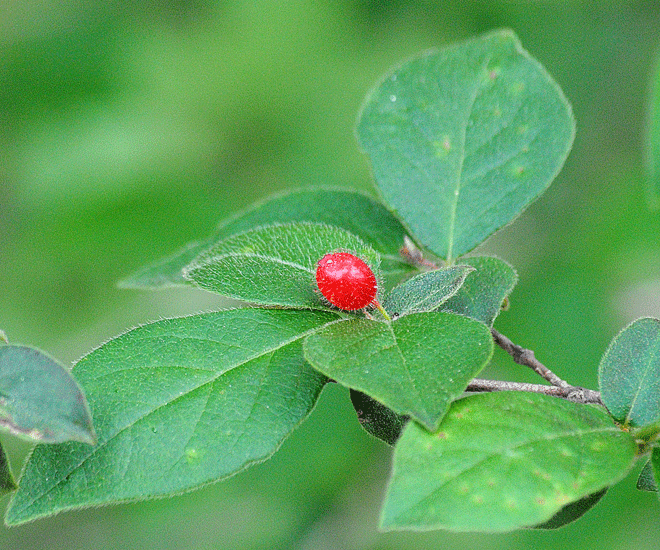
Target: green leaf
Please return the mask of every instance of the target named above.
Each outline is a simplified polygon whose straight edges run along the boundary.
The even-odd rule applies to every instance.
[[[431,311],[436,309],[454,295],[458,291],[470,272],[474,271],[473,267],[462,265],[444,268],[422,273],[402,283],[393,289],[384,301],[383,306],[390,314],[401,316],[416,313]]]
[[[216,244],[197,258],[184,272],[185,277],[202,288],[233,298],[261,304],[294,307],[327,308],[315,282],[316,264],[326,253],[338,250],[348,250],[360,257],[378,274],[379,256],[359,238],[341,229],[327,225],[302,222],[260,227],[230,237]]]
[[[654,478],[653,463],[650,458],[646,463],[639,475],[636,486],[639,490],[651,492],[658,492],[658,487]],[[660,452],[654,448],[654,452],[656,451]]]
[[[651,78],[651,91],[648,109],[648,127],[645,146],[645,151],[647,190],[647,201],[650,208],[655,210],[660,208],[660,56],[656,56],[656,65]]]
[[[642,318],[625,327],[612,341],[601,361],[599,368],[599,384],[603,402],[616,420],[626,426],[641,427],[650,425],[660,420],[660,320],[652,318]]]
[[[183,269],[188,265],[201,253],[211,245],[211,240],[197,241],[189,243],[173,254],[155,261],[143,267],[136,272],[116,283],[119,288],[136,289],[160,289],[181,286],[190,286],[191,282],[186,280],[183,276]]]
[[[557,85],[540,64],[525,51],[511,31],[501,30],[437,51],[432,51],[405,63],[386,76],[369,95],[358,122],[358,141],[371,160],[376,181],[386,203],[394,209],[421,243],[450,262],[473,248],[514,218],[547,188],[561,168],[573,142],[575,126],[570,105]]]
[[[393,471],[381,519],[382,528],[389,530],[400,529],[504,532],[545,522],[567,505],[604,489],[624,477],[635,461],[636,445],[631,435],[618,429],[606,412],[596,406],[582,405],[543,395],[519,392],[496,392],[472,395],[455,402],[434,434],[412,422],[407,425],[395,448]]]
[[[72,444],[37,447],[31,456],[5,518],[8,524],[17,524],[68,509],[176,494],[229,476],[272,455],[291,432],[311,411],[326,380],[303,361],[300,339],[337,317],[327,312],[238,309],[155,322],[130,331],[110,341],[80,360],[73,371],[85,388],[97,427],[98,445],[94,447]]]
[[[342,228],[362,239],[388,260],[388,268],[385,273],[410,273],[413,268],[401,260],[397,251],[402,247],[404,237],[407,233],[401,222],[380,203],[370,197],[354,191],[328,188],[317,188],[291,191],[279,195],[271,196],[221,223],[213,235],[204,241],[191,243],[173,255],[148,265],[121,282],[120,286],[128,288],[160,288],[168,286],[190,284],[184,279],[182,271],[195,257],[216,243],[234,234],[243,232],[260,226],[291,222],[318,222]]]
[[[350,394],[351,401],[355,410],[360,424],[368,433],[392,446],[396,441],[400,435],[403,428],[408,420],[407,416],[399,415],[364,393],[351,389]]]
[[[342,384],[365,393],[401,415],[409,415],[431,429],[436,427],[452,401],[461,395],[470,381],[489,361],[493,351],[493,342],[489,330],[482,323],[454,314],[433,312],[411,314],[388,323],[361,319],[344,320],[330,325],[306,338],[304,346],[305,356],[313,367]]]
[[[586,496],[572,503],[565,506],[548,521],[534,527],[538,529],[557,529],[575,521],[581,517],[594,507],[602,498],[606,493],[608,489],[607,487],[597,492]]]
[[[492,257],[471,257],[469,258],[461,258],[460,262],[473,267],[477,270],[469,274],[464,283],[453,297],[443,304],[441,310],[464,315],[480,321],[490,327],[501,310],[503,302],[513,289],[517,281],[517,275],[514,269],[505,261]]]
[[[0,496],[4,496],[6,494],[16,490],[17,486],[11,471],[8,459],[7,460],[6,454],[2,446],[0,444]]]
[[[91,444],[95,442],[94,430],[89,410],[83,393],[67,369],[62,365],[38,350],[24,346],[12,345],[0,345],[0,425],[15,435],[45,443],[57,443],[71,440]]]
[[[653,450],[650,461],[652,466],[653,471],[653,475],[656,487],[660,484],[660,448],[656,446]],[[660,491],[657,496],[660,498]]]

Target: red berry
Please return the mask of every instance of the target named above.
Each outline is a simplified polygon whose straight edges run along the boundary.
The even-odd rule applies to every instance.
[[[341,252],[326,254],[318,261],[316,275],[316,282],[323,296],[332,304],[340,309],[350,311],[364,308],[370,304],[374,304],[377,291],[377,283],[375,275],[369,266],[362,260],[353,254]]]

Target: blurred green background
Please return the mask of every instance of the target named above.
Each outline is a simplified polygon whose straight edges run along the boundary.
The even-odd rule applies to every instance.
[[[278,189],[329,184],[373,191],[367,160],[358,150],[353,135],[355,116],[367,91],[387,68],[416,53],[498,27],[512,27],[528,50],[550,71],[572,102],[578,123],[577,140],[565,168],[548,192],[520,218],[483,247],[517,267],[521,281],[496,326],[572,383],[596,388],[599,357],[617,330],[640,315],[660,315],[660,214],[645,207],[642,162],[648,84],[660,42],[660,5],[657,1],[451,2],[424,0],[215,1],[190,0],[90,2],[36,1],[3,2],[0,34],[0,324],[12,342],[37,346],[68,363],[129,327],[154,319],[223,307],[224,301],[207,293],[178,289],[150,293],[116,289],[116,281],[140,266],[210,233],[219,219]],[[345,390],[330,386],[309,421],[289,438],[273,459],[221,483],[176,498],[72,512],[0,532],[0,549],[331,549],[574,548],[660,549],[658,497],[634,490],[634,475],[611,490],[598,507],[576,524],[556,532],[522,531],[505,535],[434,533],[379,534],[375,528],[389,470],[390,450],[359,430]],[[498,353],[490,374],[518,380],[536,380]],[[8,436],[2,436],[16,473],[29,447]]]

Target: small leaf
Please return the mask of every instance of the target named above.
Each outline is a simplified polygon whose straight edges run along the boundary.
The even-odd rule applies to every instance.
[[[96,424],[99,445],[92,447],[75,444],[39,446],[32,453],[6,515],[6,524],[18,524],[62,510],[171,495],[222,479],[271,456],[286,438],[310,413],[326,380],[303,361],[301,338],[338,317],[329,312],[247,309],[238,309],[161,321],[136,328],[104,344],[78,362],[73,371],[86,390]]]
[[[332,324],[307,338],[304,345],[305,356],[313,367],[347,387],[363,392],[401,415],[409,415],[431,429],[437,425],[453,400],[461,395],[470,381],[489,361],[493,351],[493,341],[489,330],[482,323],[457,315],[433,312],[411,314],[389,323],[360,319],[346,320]]]
[[[618,429],[606,412],[596,406],[582,405],[543,395],[519,392],[496,392],[472,395],[454,402],[435,434],[412,422],[407,425],[395,448],[393,471],[381,519],[382,527],[388,530],[398,529],[504,532],[548,521],[567,505],[600,491],[624,477],[635,462],[636,444],[631,435]]]
[[[15,490],[16,490],[17,486],[11,471],[8,459],[7,460],[6,454],[2,446],[0,444],[0,496],[2,496]]]
[[[221,223],[213,235],[204,241],[192,243],[173,255],[148,265],[120,283],[123,288],[160,288],[168,286],[191,284],[183,276],[182,270],[198,255],[218,242],[236,233],[241,233],[259,226],[293,222],[318,222],[339,227],[359,237],[387,259],[384,276],[411,273],[412,267],[401,260],[397,252],[402,245],[406,231],[402,224],[379,202],[361,193],[349,190],[316,188],[291,191],[279,195],[271,196]]]
[[[318,291],[315,279],[316,264],[326,253],[340,250],[349,251],[364,260],[378,274],[379,256],[357,237],[341,229],[323,224],[303,223],[292,223],[279,225],[265,226],[234,235],[218,243],[202,254],[184,271],[184,275],[200,287],[233,298],[266,305],[319,308],[328,307]]]
[[[451,312],[467,316],[482,322],[490,327],[501,310],[503,302],[513,289],[517,281],[517,275],[514,269],[506,262],[496,257],[479,257],[461,258],[460,262],[473,267],[477,270],[469,274],[464,283],[453,297],[443,304],[440,310]]]
[[[458,291],[468,275],[475,268],[468,266],[460,265],[435,270],[419,274],[395,287],[384,301],[383,306],[390,314],[399,316],[430,311],[438,308]]]
[[[450,262],[472,249],[501,227],[509,223],[547,188],[561,168],[573,142],[575,126],[570,106],[560,89],[540,64],[527,53],[511,31],[501,30],[437,51],[432,51],[405,63],[384,78],[368,97],[358,123],[358,139],[371,161],[376,181],[386,203],[394,209],[421,244]]]
[[[612,341],[601,361],[599,368],[599,383],[603,402],[616,420],[626,426],[641,427],[650,425],[660,420],[660,320],[652,318],[642,318],[625,327]]]
[[[94,445],[95,437],[91,417],[84,395],[74,379],[65,367],[38,350],[24,346],[12,345],[0,345],[0,425],[15,435],[45,443],[57,443],[72,440]]]
[[[636,486],[638,490],[646,491],[651,492],[658,492],[658,487],[654,477],[653,464],[650,458],[646,463],[639,475]]]
[[[573,522],[580,518],[595,506],[607,492],[608,488],[605,488],[597,492],[586,496],[572,503],[565,506],[550,519],[546,522],[535,526],[538,529],[557,529]]]
[[[351,400],[360,424],[368,433],[392,446],[396,441],[400,435],[403,428],[408,420],[408,417],[399,415],[393,411],[367,395],[361,392],[351,389],[350,394]]]

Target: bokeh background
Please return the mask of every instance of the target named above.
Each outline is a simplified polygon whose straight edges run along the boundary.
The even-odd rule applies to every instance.
[[[574,384],[596,388],[598,360],[614,333],[642,314],[660,316],[660,213],[649,211],[644,200],[643,146],[650,77],[660,45],[660,4],[656,1],[520,1],[342,0],[338,1],[164,0],[129,1],[5,0],[0,19],[0,325],[12,342],[34,345],[69,363],[116,334],[148,320],[224,307],[221,298],[189,289],[142,292],[116,289],[116,281],[142,265],[210,233],[219,220],[271,192],[294,187],[334,185],[373,191],[367,159],[358,151],[353,133],[356,114],[368,89],[387,68],[416,53],[498,27],[510,27],[558,81],[573,105],[578,124],[576,143],[564,169],[546,194],[483,247],[514,264],[521,279],[496,327],[518,343],[534,349],[541,360]],[[391,459],[389,448],[360,431],[343,388],[328,387],[311,418],[287,441],[273,459],[225,481],[176,498],[71,512],[12,529],[0,528],[0,549],[253,549],[350,550],[571,548],[659,549],[660,503],[655,495],[635,491],[634,475],[612,489],[596,508],[576,524],[556,532],[523,531],[502,535],[431,533],[377,533],[377,520]],[[491,374],[517,380],[537,381],[501,353],[496,355]],[[9,436],[1,437],[17,473],[29,447]]]

